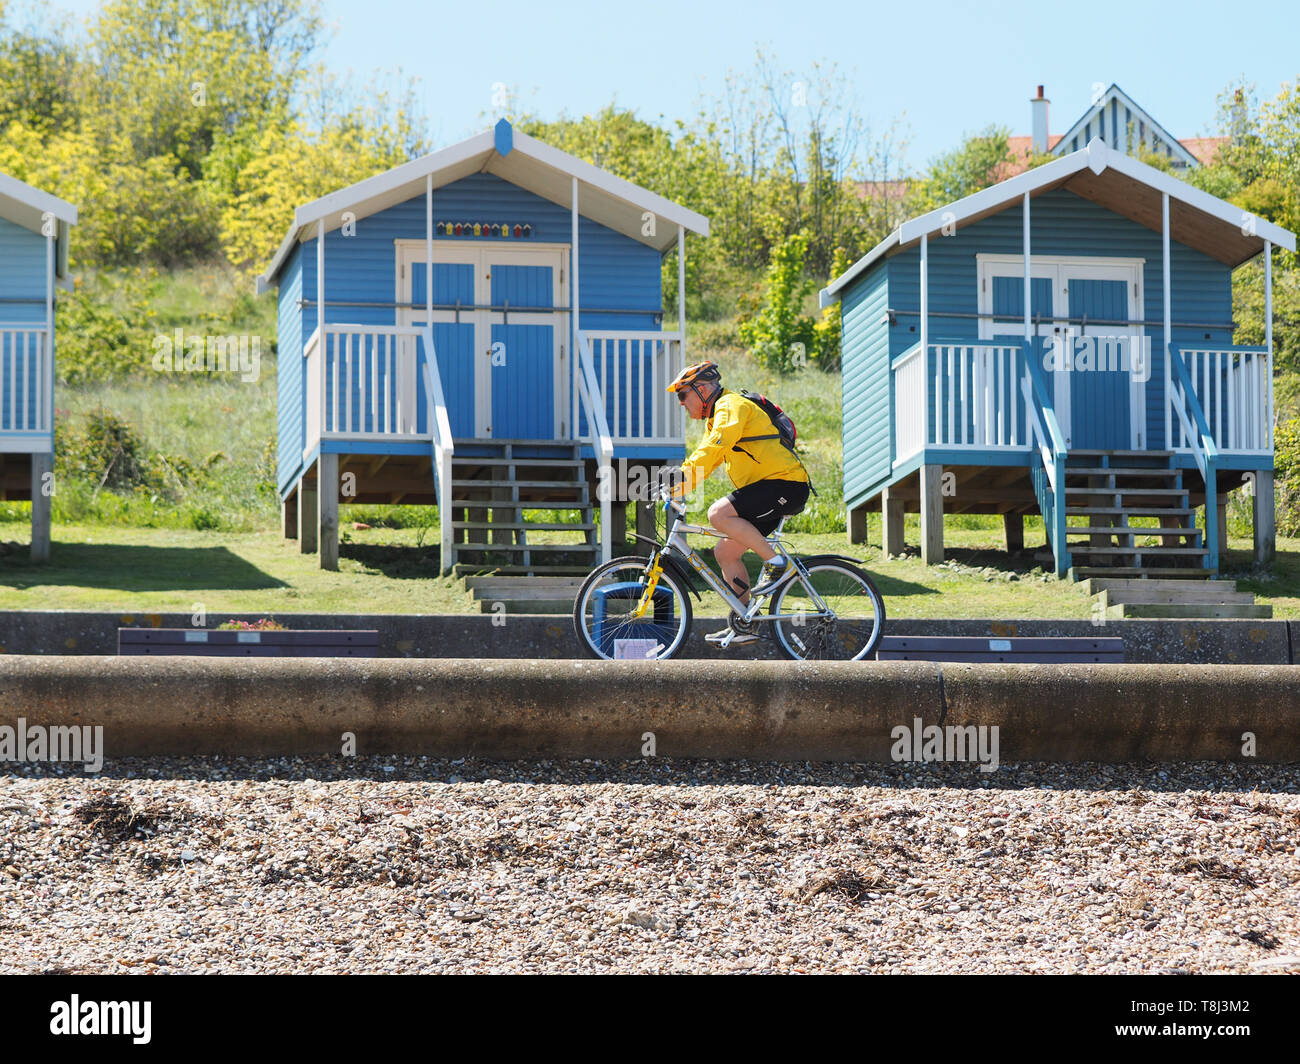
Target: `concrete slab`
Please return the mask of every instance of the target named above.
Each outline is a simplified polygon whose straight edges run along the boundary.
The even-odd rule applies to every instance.
[[[58,727],[101,727],[104,757],[213,755],[234,756],[340,755],[352,743],[357,754],[516,758],[633,758],[654,742],[654,756],[834,761],[942,760],[925,754],[922,736],[948,736],[946,760],[976,761],[991,772],[1002,761],[1211,760],[1300,763],[1300,687],[1290,666],[1004,665],[886,662],[810,664],[785,662],[551,662],[545,661],[40,657],[0,657],[0,751],[15,761],[14,734]]]
[[[1060,637],[1123,637],[1128,663],[1290,664],[1293,660],[1288,622],[1277,620],[1108,620],[1096,626],[1089,620],[888,619],[886,633],[905,636]],[[281,623],[294,628],[375,629],[379,631],[379,656],[402,658],[566,659],[581,656],[569,616],[512,613],[508,610],[474,615],[275,614]],[[59,611],[0,611],[0,654],[116,654],[118,626],[190,627],[193,619],[189,613],[141,614]],[[704,641],[704,634],[725,627],[724,619],[696,616],[682,658],[721,660],[780,660],[779,650],[767,640],[725,653]],[[263,615],[222,613],[208,615],[210,625],[231,618],[254,621]]]

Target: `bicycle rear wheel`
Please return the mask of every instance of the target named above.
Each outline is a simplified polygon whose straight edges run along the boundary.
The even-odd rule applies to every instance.
[[[792,618],[771,621],[773,636],[783,653],[795,660],[861,660],[873,654],[882,634],[885,621],[884,601],[866,573],[842,560],[811,558],[803,563],[813,589],[830,610],[830,615],[824,615],[797,574],[775,593],[770,608],[771,615],[794,614]]]
[[[589,656],[609,660],[621,657],[664,660],[673,657],[681,648],[689,632],[692,616],[688,591],[671,571],[666,569],[660,573],[652,599],[640,616],[635,616],[644,598],[650,567],[649,559],[641,557],[621,557],[610,561],[593,570],[577,593],[573,613],[574,629],[583,652]]]

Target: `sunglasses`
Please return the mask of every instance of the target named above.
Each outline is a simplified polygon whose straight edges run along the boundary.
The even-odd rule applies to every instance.
[[[675,393],[680,404],[684,405],[686,402],[688,391],[686,390],[679,390]]]

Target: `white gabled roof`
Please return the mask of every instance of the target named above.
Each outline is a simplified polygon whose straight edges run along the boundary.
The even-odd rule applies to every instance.
[[[78,222],[78,208],[65,201],[6,174],[0,173],[0,217],[42,236],[46,214],[55,219],[55,276],[61,278],[67,275],[69,227]],[[71,282],[59,281],[60,286],[69,287]]]
[[[1134,120],[1140,120],[1167,145],[1177,158],[1190,167],[1200,166],[1200,161],[1146,111],[1135,102],[1117,85],[1113,83],[1098,102],[1089,108],[1061,138],[1052,152],[1061,155],[1072,139],[1086,128],[1088,122],[1100,114],[1115,100],[1130,111]],[[1118,129],[1114,133],[1117,145],[1119,141]]]
[[[49,213],[59,222],[68,225],[76,224],[78,219],[77,208],[61,199],[0,172],[0,216],[39,234],[42,229],[43,214]]]
[[[1204,252],[1233,267],[1263,251],[1265,240],[1292,252],[1296,251],[1296,235],[1131,157],[1109,148],[1096,138],[1087,147],[903,223],[896,230],[819,293],[822,307],[836,300],[843,289],[880,259],[948,226],[961,227],[1010,207],[1024,197],[1062,186],[1153,229],[1160,229],[1160,194],[1168,192],[1171,203],[1171,238]]]
[[[303,205],[296,210],[293,223],[258,284],[259,292],[268,289],[295,244],[315,235],[318,224],[323,223],[327,232],[340,226],[342,212],[349,211],[358,219],[423,194],[430,174],[435,190],[475,173],[490,173],[568,209],[571,205],[573,177],[579,181],[579,211],[585,216],[663,253],[675,244],[678,224],[691,232],[708,236],[709,219],[516,130],[503,118],[493,129]],[[654,236],[643,235],[643,214],[648,211],[655,215]]]

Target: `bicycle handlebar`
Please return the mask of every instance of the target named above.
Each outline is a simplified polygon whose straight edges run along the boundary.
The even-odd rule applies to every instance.
[[[657,490],[656,494],[662,502],[662,507],[666,516],[670,511],[684,517],[686,512],[686,508],[684,500],[677,500],[666,486],[661,485]]]

